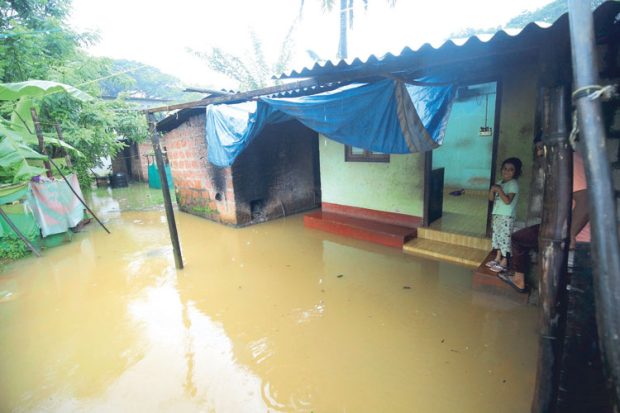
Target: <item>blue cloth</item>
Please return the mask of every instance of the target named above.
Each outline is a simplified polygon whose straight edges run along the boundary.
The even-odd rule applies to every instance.
[[[206,130],[209,162],[219,166],[230,166],[236,158],[260,133],[265,126],[293,119],[337,142],[381,153],[408,153],[426,151],[437,147],[442,138],[453,94],[452,86],[407,86],[394,80],[385,80],[373,84],[351,85],[336,90],[315,95],[293,98],[260,98],[257,103],[250,102],[234,105],[209,105],[206,110]],[[412,96],[420,102],[412,101]],[[424,115],[418,117],[418,111]]]

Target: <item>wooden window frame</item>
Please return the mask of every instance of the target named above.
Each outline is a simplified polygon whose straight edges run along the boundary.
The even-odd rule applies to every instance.
[[[390,163],[390,154],[379,153],[363,149],[363,154],[354,154],[352,151],[352,146],[348,145],[345,145],[345,162],[371,162]]]

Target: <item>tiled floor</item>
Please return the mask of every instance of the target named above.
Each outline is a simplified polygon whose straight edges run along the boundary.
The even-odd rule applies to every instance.
[[[486,191],[472,191],[466,190],[461,196],[456,196],[448,195],[454,188],[444,189],[443,216],[439,219],[430,224],[430,228],[438,230],[474,236],[485,236],[486,230],[486,222],[488,203],[487,195]]]

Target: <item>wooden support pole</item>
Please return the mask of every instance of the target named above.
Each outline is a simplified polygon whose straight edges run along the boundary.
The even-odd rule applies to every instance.
[[[38,139],[39,150],[41,154],[47,156],[47,151],[45,147],[44,139],[42,131],[35,108],[31,108],[31,115],[34,124],[36,135]],[[45,159],[44,164],[46,172],[48,178],[52,178],[53,176],[50,163]]]
[[[55,122],[55,127],[58,137],[59,140],[62,144],[64,141],[62,130],[60,124],[56,123]],[[72,168],[72,162],[70,157],[67,151],[63,147],[63,150],[65,154],[65,158],[67,167]]]
[[[0,214],[11,228],[17,235],[27,246],[37,257],[41,257],[41,254],[36,248],[22,233],[15,225],[10,219],[3,209],[0,207]]]
[[[159,135],[155,128],[155,119],[153,114],[149,113],[147,117],[149,128],[149,133],[151,137],[161,184],[168,226],[174,254],[175,264],[177,269],[183,269],[183,262],[175,219],[165,168],[159,140]]]
[[[594,279],[597,323],[605,370],[617,412],[620,407],[620,255],[619,250],[620,242],[617,230],[617,218],[612,179],[607,153],[605,134],[600,99],[591,97],[591,93],[600,89],[598,75],[593,18],[589,3],[582,0],[568,0],[574,84],[576,90],[573,94],[579,114],[579,122],[584,151],[583,156],[588,188],[594,270]]]
[[[567,302],[566,285],[566,265],[568,252],[572,185],[572,152],[568,139],[565,115],[567,96],[565,87],[557,87],[550,90],[544,104],[543,139],[546,150],[546,182],[543,200],[543,211],[539,237],[539,251],[541,259],[540,290],[539,349],[535,392],[531,412],[536,413],[555,412],[559,387]]]
[[[65,182],[73,193],[78,199],[82,204],[97,221],[104,229],[109,235],[111,233],[110,232],[107,228],[98,218],[95,214],[88,206],[85,202],[77,193],[60,169],[52,159],[50,157],[50,161],[54,166]]]

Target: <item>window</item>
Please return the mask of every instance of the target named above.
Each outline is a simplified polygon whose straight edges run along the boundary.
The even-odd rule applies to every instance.
[[[367,150],[355,147],[349,145],[345,145],[345,162],[390,162],[390,156],[391,155]]]

